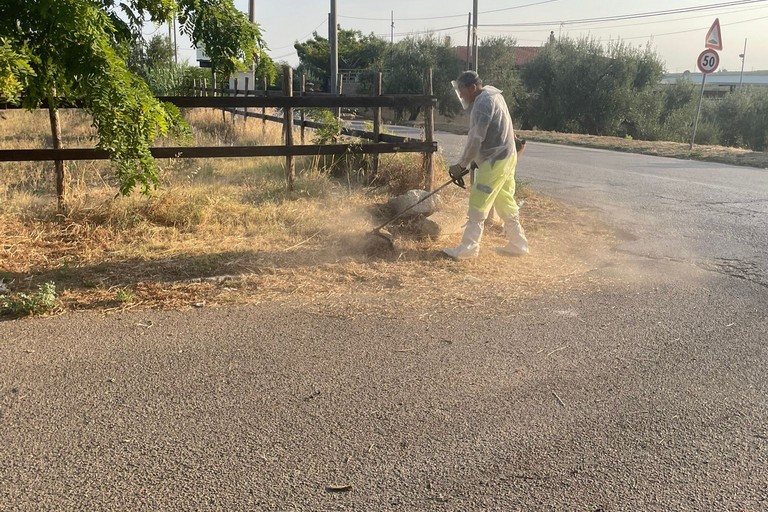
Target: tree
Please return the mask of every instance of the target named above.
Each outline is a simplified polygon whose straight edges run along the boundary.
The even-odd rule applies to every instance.
[[[438,100],[438,110],[445,114],[454,114],[460,111],[461,107],[451,84],[452,80],[456,79],[463,69],[463,65],[456,55],[450,38],[439,39],[433,33],[419,37],[408,37],[387,47],[380,65],[384,71],[384,91],[388,94],[423,94],[423,72],[430,67],[433,71],[433,91]],[[419,108],[412,108],[410,112],[410,118],[415,119],[419,112]],[[399,118],[404,112],[397,112]]]
[[[515,56],[516,46],[516,39],[507,37],[492,37],[480,41],[478,49],[478,73],[484,83],[495,86],[504,92],[504,97],[508,104],[510,111],[516,114],[520,109],[519,105],[525,96]],[[516,124],[518,115],[514,115],[514,120]]]
[[[9,101],[17,101],[23,89],[24,83],[35,74],[29,64],[29,59],[25,51],[20,52],[15,50],[12,46],[6,39],[0,38],[0,98]]]
[[[145,21],[164,22],[177,13],[183,33],[189,35],[194,45],[204,44],[215,69],[226,74],[232,72],[245,61],[249,62],[263,45],[258,26],[250,23],[245,15],[236,10],[230,0],[41,0],[4,0],[0,5],[0,37],[7,41],[9,48],[28,62],[32,74],[17,65],[12,75],[22,86],[24,107],[35,110],[46,101],[50,115],[55,147],[61,147],[57,138],[59,106],[78,100],[91,115],[99,137],[98,147],[106,150],[116,164],[121,193],[128,194],[138,185],[146,194],[158,184],[157,168],[149,147],[157,135],[167,135],[180,125],[181,118],[177,110],[156,101],[147,85],[126,66],[127,48],[141,36],[141,27]],[[57,190],[60,208],[64,208],[63,167],[57,167]],[[17,89],[11,99],[19,99]]]
[[[160,67],[169,67],[175,62],[174,57],[175,56],[174,47],[169,37],[158,35],[154,35],[147,44],[146,51],[146,59],[145,66],[150,69],[154,69]]]
[[[768,147],[768,89],[757,87],[747,87],[728,94],[723,97],[708,101],[703,109],[702,120],[719,128],[719,142],[725,145],[748,148],[754,151],[765,151]]]
[[[604,135],[626,135],[639,136],[644,125],[657,119],[648,116],[649,112],[658,113],[658,97],[654,95],[653,89],[659,82],[663,73],[663,65],[657,55],[648,48],[641,50],[620,42],[603,46],[599,41],[589,38],[574,40],[566,38],[547,44],[537,57],[522,70],[522,79],[529,92],[526,115],[527,124],[543,129]]]
[[[340,69],[371,69],[374,64],[381,56],[388,43],[372,34],[364,36],[361,31],[338,29],[338,56]],[[313,38],[302,43],[296,42],[294,46],[300,59],[300,71],[307,75],[311,80],[327,85],[329,81],[330,61],[330,48],[328,39],[319,36],[317,32],[313,32]]]
[[[664,140],[680,142],[690,142],[693,118],[695,114],[698,96],[696,87],[688,78],[681,78],[673,84],[663,86],[661,93],[659,115],[655,128],[652,126],[647,129],[644,138],[651,140]]]

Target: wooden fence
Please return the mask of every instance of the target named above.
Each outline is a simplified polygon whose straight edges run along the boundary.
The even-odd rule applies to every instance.
[[[167,102],[182,108],[193,108],[202,107],[228,109],[263,109],[261,115],[243,110],[243,114],[283,123],[284,145],[207,147],[165,147],[151,148],[152,156],[159,158],[217,158],[282,156],[286,157],[286,177],[288,189],[293,190],[295,175],[294,156],[341,155],[351,153],[370,154],[374,156],[374,166],[378,165],[378,154],[418,152],[424,154],[424,169],[428,189],[432,189],[434,172],[433,157],[438,148],[433,136],[433,111],[437,100],[431,93],[431,70],[425,73],[425,95],[384,95],[364,96],[312,95],[294,96],[292,70],[286,66],[284,70],[283,90],[280,96],[271,92],[261,95],[227,96],[180,96],[158,97],[160,101]],[[374,108],[374,132],[346,129],[343,134],[372,139],[370,144],[295,145],[293,140],[294,110],[309,108]],[[381,133],[381,108],[400,108],[404,107],[423,107],[425,112],[425,140],[417,142]],[[88,160],[109,159],[107,151],[89,148],[68,149],[0,149],[0,161],[41,161]],[[263,111],[267,108],[282,108],[283,117],[269,116]],[[302,119],[300,126],[316,128],[323,125]],[[77,108],[83,105],[75,103],[62,108]],[[0,105],[0,108],[19,108],[11,105]],[[381,91],[381,81],[380,76],[377,91]]]

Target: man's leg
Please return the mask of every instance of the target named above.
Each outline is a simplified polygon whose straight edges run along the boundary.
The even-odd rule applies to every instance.
[[[489,162],[483,162],[477,171],[476,177],[470,192],[468,219],[461,242],[458,246],[444,249],[445,254],[456,260],[473,258],[478,255],[480,244],[484,229],[484,222],[504,181],[504,172],[506,167],[503,162],[498,162],[492,167]]]
[[[468,219],[466,224],[461,242],[458,246],[443,249],[443,253],[456,260],[469,259],[477,257],[479,253],[480,242],[484,229],[484,223],[487,213],[470,208],[468,214]]]
[[[523,229],[519,221],[519,209],[515,199],[515,178],[513,172],[507,178],[496,198],[494,205],[497,211],[504,222],[504,226],[505,234],[508,240],[508,245],[497,249],[501,254],[517,256],[528,254],[529,250],[528,242]]]

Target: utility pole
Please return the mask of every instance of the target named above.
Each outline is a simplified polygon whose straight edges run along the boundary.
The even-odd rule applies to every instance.
[[[470,49],[471,27],[472,14],[471,11],[468,15],[467,34],[466,57],[466,61],[465,70],[470,70],[470,54],[471,50]]]
[[[391,14],[391,44],[393,44],[394,40],[394,12],[392,9]]]
[[[254,24],[256,23],[256,18],[255,14],[256,6],[256,0],[249,0],[249,21]],[[255,89],[257,88],[256,83],[256,75],[257,61],[258,57],[256,57],[253,62],[251,68],[251,79]],[[246,95],[247,93],[247,87],[246,85]]]
[[[739,89],[741,89],[743,84],[743,76],[745,59],[747,42],[747,38],[745,38],[744,48],[743,53],[738,56],[742,59],[742,63],[740,77]]]
[[[338,36],[337,19],[336,0],[331,0],[330,4],[329,25],[330,66],[329,93],[336,95],[338,92]]]
[[[472,35],[473,43],[473,68],[476,73],[478,70],[478,35],[477,31],[478,25],[478,0],[473,0],[473,31]]]
[[[178,51],[177,38],[176,31],[177,33],[176,20],[176,14],[174,14],[173,19],[173,37],[174,59],[174,63],[178,65]]]

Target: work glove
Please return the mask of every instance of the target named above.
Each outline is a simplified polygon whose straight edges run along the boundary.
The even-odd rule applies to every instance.
[[[469,170],[464,168],[458,164],[454,164],[449,167],[449,174],[453,182],[454,183],[462,188],[466,188],[463,178],[467,173],[468,175]]]
[[[458,164],[454,164],[449,167],[449,173],[450,177],[454,179],[458,179],[462,177],[466,172],[466,171],[462,166]]]
[[[524,151],[525,150],[526,140],[521,138],[517,136],[515,136],[515,144],[518,155],[521,155]]]

